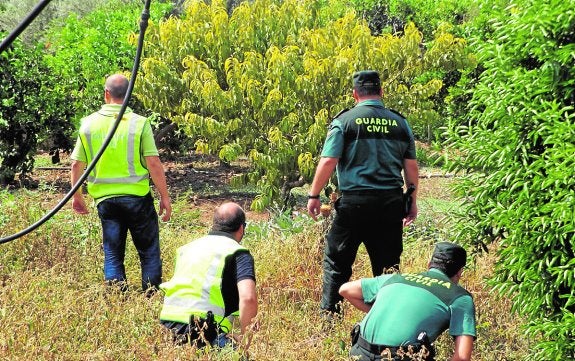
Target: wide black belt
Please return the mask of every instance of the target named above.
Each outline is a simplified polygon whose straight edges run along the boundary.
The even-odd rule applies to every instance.
[[[396,346],[381,345],[379,344],[373,344],[364,339],[361,335],[360,335],[357,341],[358,345],[359,346],[373,354],[381,354],[384,350],[389,349],[389,351],[393,354],[391,355],[395,355],[395,352],[400,348]]]
[[[347,196],[345,195],[352,196],[364,196],[368,195],[379,196],[379,195],[383,196],[394,195],[399,193],[402,192],[402,188],[394,188],[390,189],[371,189],[357,190],[353,190],[341,191],[342,195]]]
[[[406,353],[411,346],[392,346],[376,344],[372,344],[366,340],[360,335],[357,341],[358,346],[368,351],[373,354],[380,355],[384,350],[388,350],[390,354],[389,356],[394,357],[397,353],[397,352],[401,347]],[[412,352],[417,353],[422,348],[418,345],[412,345],[411,348]]]

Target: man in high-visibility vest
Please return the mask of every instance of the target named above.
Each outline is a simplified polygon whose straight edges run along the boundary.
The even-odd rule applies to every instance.
[[[171,331],[177,344],[189,343],[201,347],[209,345],[222,347],[232,342],[232,338],[240,342],[246,331],[257,329],[258,323],[254,321],[258,310],[255,278],[254,259],[246,248],[240,244],[246,230],[245,213],[237,203],[227,202],[218,207],[214,214],[212,228],[208,235],[193,241],[178,248],[173,276],[168,282],[162,283],[160,287],[165,293],[164,303],[160,314],[160,322]],[[233,335],[232,330],[233,319],[238,313],[241,335]],[[241,341],[248,348],[249,339]]]
[[[149,121],[127,108],[111,141],[87,179],[87,191],[94,198],[103,229],[104,275],[108,284],[118,284],[123,291],[127,288],[124,261],[127,234],[129,230],[140,258],[143,290],[155,290],[162,281],[162,268],[160,255],[158,215],[155,209],[149,181],[150,176],[160,196],[159,205],[159,212],[164,222],[171,218],[171,202],[167,189],[165,174],[158,153]],[[111,127],[115,122],[128,89],[129,81],[124,75],[116,74],[106,78],[104,96],[105,103],[100,110],[82,119],[79,135],[72,155],[71,176],[72,185],[76,184],[86,167],[100,149]],[[87,214],[88,210],[81,188],[74,195],[72,202],[73,210],[80,214]]]

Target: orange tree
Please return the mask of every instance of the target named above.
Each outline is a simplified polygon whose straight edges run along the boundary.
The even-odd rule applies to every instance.
[[[575,52],[575,10],[571,3],[561,2],[550,3],[531,0],[493,1],[483,9],[489,9],[473,33],[483,71],[475,82],[470,83],[472,95],[463,110],[465,117],[450,119],[446,133],[447,147],[454,150],[448,168],[466,175],[457,188],[465,203],[459,220],[452,223],[460,229],[454,236],[460,240],[468,239],[479,246],[496,242],[499,257],[492,281],[495,290],[512,300],[514,310],[527,320],[524,329],[529,340],[534,340],[528,360],[575,360],[575,180],[573,176],[575,165],[575,71],[573,60]]]
[[[24,46],[18,38],[8,49],[0,54],[0,185],[13,183],[17,178],[23,184],[29,184],[29,175],[33,169],[35,155],[38,148],[42,145],[51,151],[55,161],[58,156],[58,149],[69,149],[72,144],[69,137],[72,130],[71,124],[66,120],[73,111],[66,99],[65,94],[58,86],[58,78],[53,76],[42,61],[42,54],[40,48],[32,48]],[[0,31],[0,36],[6,35]]]
[[[229,162],[246,155],[253,165],[249,173],[236,176],[232,182],[256,184],[259,193],[251,207],[260,210],[282,197],[286,201],[291,189],[310,181],[329,122],[342,108],[354,106],[351,94],[351,74],[358,69],[376,69],[382,74],[385,104],[403,113],[414,127],[439,125],[438,105],[431,99],[442,87],[441,74],[453,70],[462,70],[474,65],[474,58],[468,53],[465,41],[450,34],[447,28],[439,28],[432,40],[424,44],[421,33],[411,24],[407,25],[402,36],[385,35],[372,36],[366,24],[351,11],[341,15],[326,3],[309,0],[301,1],[257,0],[253,2],[243,2],[228,16],[224,1],[214,1],[209,5],[201,1],[190,1],[181,18],[171,18],[151,26],[147,35],[146,56],[142,64],[142,73],[136,87],[136,95],[147,107],[175,123],[193,139],[197,151],[218,154],[223,161]]]

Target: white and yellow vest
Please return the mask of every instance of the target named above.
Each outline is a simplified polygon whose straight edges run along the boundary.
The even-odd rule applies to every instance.
[[[245,248],[229,237],[217,235],[208,235],[178,248],[173,278],[161,284],[160,288],[165,292],[164,304],[160,314],[160,320],[184,323],[189,323],[191,314],[201,317],[205,317],[208,311],[212,311],[215,320],[225,332],[230,332],[232,328],[232,316],[225,317],[225,306],[221,290],[222,278],[226,258]]]
[[[114,136],[88,178],[88,193],[95,199],[112,195],[129,195],[144,196],[150,192],[149,173],[142,163],[140,152],[141,135],[147,118],[132,113],[127,115],[121,120]],[[116,118],[96,113],[84,119],[80,128],[79,134],[89,164],[100,148]]]

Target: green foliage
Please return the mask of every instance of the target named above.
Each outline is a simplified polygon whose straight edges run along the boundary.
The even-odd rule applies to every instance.
[[[492,19],[489,41],[476,40],[485,70],[473,90],[473,97],[469,103],[468,116],[464,121],[452,121],[446,133],[456,156],[452,161],[450,169],[469,172],[466,181],[460,184],[459,190],[467,201],[466,217],[474,220],[474,226],[463,229],[460,233],[478,243],[498,241],[501,245],[500,257],[493,283],[502,294],[514,297],[513,310],[529,318],[526,331],[529,336],[542,336],[543,340],[536,344],[530,359],[565,360],[575,358],[575,325],[573,315],[575,311],[575,180],[572,175],[575,164],[575,69],[572,64],[575,51],[575,11],[569,3],[558,2],[544,3],[528,0],[518,0],[497,12],[498,16]]]
[[[427,47],[423,46],[421,33],[411,24],[407,26],[403,36],[386,35],[374,37],[364,23],[350,11],[340,18],[338,9],[326,11],[321,2],[260,0],[252,2],[242,2],[229,17],[223,2],[215,1],[208,5],[202,1],[191,1],[182,19],[170,18],[152,27],[148,37],[148,50],[142,65],[143,75],[136,85],[137,97],[149,108],[174,122],[195,140],[196,151],[217,154],[228,163],[241,155],[247,155],[254,166],[251,173],[237,177],[234,181],[256,183],[260,194],[251,206],[255,209],[262,209],[280,198],[287,199],[290,190],[312,180],[318,152],[324,140],[328,123],[343,107],[352,107],[351,74],[358,69],[372,68],[380,71],[383,78],[385,103],[406,115],[416,131],[438,123],[440,118],[432,98],[442,87],[441,79],[431,74],[464,68],[474,63],[474,59],[468,55],[465,41],[452,35],[444,28],[438,30],[435,40]]]
[[[423,33],[425,39],[432,39],[436,29],[443,24],[460,25],[472,18],[480,5],[477,2],[468,0],[446,0],[442,1],[424,0],[341,0],[334,3],[351,4],[367,22],[374,35],[385,33],[392,33],[402,32],[406,24],[413,21]]]
[[[42,63],[42,54],[39,49],[29,48],[24,48],[18,40],[8,50],[0,54],[0,98],[2,102],[0,106],[0,185],[14,181],[16,173],[20,173],[20,180],[24,180],[26,176],[32,169],[37,148],[41,144],[56,153],[60,149],[69,149],[71,145],[69,138],[72,128],[66,121],[72,109],[58,86],[58,81]]]
[[[44,41],[45,31],[48,27],[63,20],[71,13],[81,16],[91,11],[96,7],[103,4],[109,0],[85,0],[81,1],[73,0],[56,0],[50,2],[36,18],[21,34],[19,38],[23,43],[29,46],[33,46],[38,42]],[[0,30],[10,32],[17,27],[39,2],[38,0],[0,0]]]
[[[254,239],[260,241],[264,241],[271,236],[283,239],[297,234],[302,232],[312,224],[313,220],[306,214],[292,211],[288,209],[284,210],[276,209],[272,209],[271,214],[272,218],[267,222],[249,223],[249,239]]]
[[[481,14],[488,16],[487,7],[474,1],[466,1],[450,0],[446,1],[414,0],[350,0],[334,0],[333,3],[352,4],[361,18],[365,19],[373,35],[385,33],[402,34],[406,24],[413,21],[422,34],[423,42],[430,46],[438,36],[447,33],[457,36],[468,34],[467,30],[471,28],[470,24],[477,25],[472,29],[477,33],[486,31],[478,25],[483,21],[476,18]],[[444,119],[450,115],[449,110],[454,111],[459,103],[466,104],[466,100],[462,97],[452,96],[448,97],[449,90],[475,66],[473,61],[468,66],[450,70],[435,70],[430,73],[424,73],[418,79],[429,79],[434,78],[442,80],[442,88],[430,100],[434,103],[439,115],[425,124],[413,124],[414,131],[422,141],[430,143],[439,139],[441,134],[439,130],[445,123]],[[451,108],[444,107],[446,100]]]
[[[433,146],[427,146],[419,143],[416,147],[416,154],[419,167],[442,167],[444,164],[445,157],[442,153],[442,151],[437,145]]]
[[[82,18],[74,13],[68,16],[61,27],[57,26],[49,29],[47,36],[49,40],[45,60],[51,72],[58,75],[61,79],[59,86],[73,104],[76,111],[71,120],[76,126],[80,118],[92,112],[100,107],[103,101],[103,85],[106,76],[117,72],[128,72],[132,69],[135,53],[135,47],[132,40],[137,37],[141,12],[143,8],[142,2],[138,0],[109,0]],[[154,2],[150,10],[151,14],[150,22],[156,21],[170,9],[171,5]],[[138,104],[131,103],[132,107],[138,108]]]

